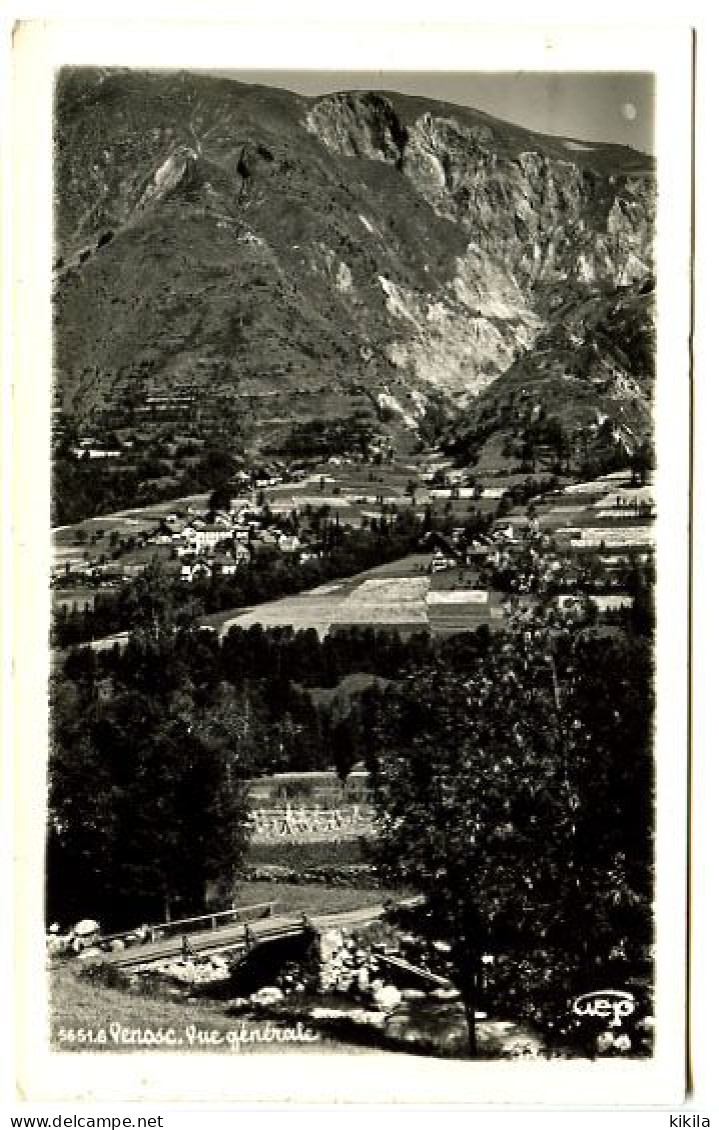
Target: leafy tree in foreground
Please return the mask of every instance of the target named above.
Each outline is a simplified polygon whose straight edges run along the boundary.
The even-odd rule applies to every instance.
[[[379,735],[384,752],[376,780],[382,863],[391,877],[426,895],[425,932],[451,943],[453,967],[466,1012],[470,1055],[476,1055],[475,1009],[492,989],[483,982],[485,969],[501,982],[503,969],[512,972],[505,985],[517,1013],[538,1020],[544,1003],[555,1018],[573,994],[597,988],[613,960],[651,942],[652,843],[651,674],[646,646],[639,641],[599,639],[529,619],[491,643],[480,663],[462,671],[437,666],[414,673],[386,702]]]
[[[213,733],[189,696],[178,692],[158,698],[135,690],[121,693],[108,703],[89,703],[83,711],[67,686],[54,687],[52,740],[49,768],[48,913],[64,921],[90,916],[99,918],[105,926],[129,926],[138,921],[198,912],[203,908],[208,882],[229,894],[246,845],[245,765],[243,747],[220,729]]]

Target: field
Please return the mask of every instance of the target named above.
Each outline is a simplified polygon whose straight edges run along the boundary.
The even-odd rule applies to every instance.
[[[191,507],[201,510],[207,506],[209,495],[205,493],[152,504],[146,507],[136,508],[98,516],[73,525],[56,527],[51,531],[53,568],[56,573],[67,567],[71,569],[80,568],[87,563],[87,557],[95,559],[104,554],[109,561],[118,566],[145,566],[155,557],[168,562],[170,558],[170,547],[151,545],[129,549],[115,558],[111,541],[114,535],[121,541],[151,533],[165,515]]]
[[[503,595],[477,588],[477,574],[471,569],[454,569],[434,574],[426,572],[432,556],[416,554],[336,583],[326,584],[302,594],[239,610],[232,610],[203,618],[201,624],[217,629],[222,637],[233,626],[248,628],[257,623],[265,627],[292,626],[296,631],[314,627],[321,638],[336,627],[373,626],[395,629],[404,634],[427,631],[437,634],[474,629],[483,624],[497,626],[503,618]]]
[[[237,905],[248,905],[268,901],[277,901],[277,914],[298,914],[305,913],[310,917],[327,914],[336,914],[380,906],[388,899],[398,898],[397,890],[354,887],[334,887],[323,884],[296,884],[266,881],[240,882],[235,889],[235,901]]]
[[[654,493],[652,484],[641,486],[632,485],[630,472],[614,472],[602,478],[566,486],[561,495],[557,494],[535,502],[535,510],[540,529],[550,535],[576,530],[577,545],[596,548],[602,546],[621,549],[654,545],[655,535],[653,527]],[[524,508],[517,508],[505,516],[508,522],[517,521],[520,526],[527,522]]]
[[[153,526],[165,515],[191,507],[202,510],[208,505],[209,493],[205,493],[185,496],[162,502],[157,502],[144,507],[132,508],[87,519],[70,526],[58,526],[53,529],[53,535],[58,545],[72,540],[78,530],[84,530],[90,534],[104,528],[108,532],[115,530],[121,533],[129,534],[145,525]]]
[[[356,838],[329,843],[324,841],[301,843],[290,842],[272,843],[252,842],[248,850],[247,861],[249,866],[280,866],[300,870],[308,868],[353,866],[366,863],[366,858],[361,841]]]

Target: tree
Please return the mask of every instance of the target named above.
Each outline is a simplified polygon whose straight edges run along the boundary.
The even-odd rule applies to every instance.
[[[630,458],[630,466],[632,473],[632,482],[644,486],[648,479],[650,472],[656,468],[656,460],[654,450],[650,441],[646,440],[640,444]]]
[[[229,483],[227,483],[217,487],[210,493],[208,503],[209,510],[214,513],[218,511],[229,511],[232,504],[232,489]]]
[[[501,955],[504,985],[520,1014],[541,1021],[547,999],[553,1024],[573,994],[597,987],[614,951],[621,943],[625,952],[651,938],[651,675],[645,648],[625,643],[608,644],[558,624],[525,618],[504,636],[488,641],[481,662],[461,671],[442,662],[411,674],[402,688],[386,696],[377,740],[384,752],[375,780],[382,866],[389,877],[421,892],[427,898],[419,928],[450,943],[455,978],[465,1007],[470,1055],[476,1055],[475,1012],[480,995],[497,991],[485,982],[483,957]]]
[[[143,659],[141,689],[118,687],[109,702],[97,702],[77,663],[74,670],[79,681],[57,680],[53,689],[48,848],[48,910],[57,919],[93,916],[109,927],[127,927],[138,921],[203,910],[209,882],[229,897],[246,843],[247,815],[243,782],[247,774],[247,751],[239,734],[226,724],[214,699],[205,711],[187,690],[166,691],[166,656],[147,651]],[[127,660],[124,654],[116,665],[120,672]],[[163,668],[163,676],[152,673],[152,665]]]

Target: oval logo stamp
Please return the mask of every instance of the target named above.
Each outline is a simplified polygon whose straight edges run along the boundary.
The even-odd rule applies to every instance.
[[[618,990],[597,990],[583,994],[575,998],[572,1003],[572,1012],[576,1015],[582,1017],[595,1017],[599,1019],[605,1019],[609,1021],[609,1027],[619,1027],[624,1019],[631,1015],[635,1011],[636,1003],[634,996],[629,992]]]

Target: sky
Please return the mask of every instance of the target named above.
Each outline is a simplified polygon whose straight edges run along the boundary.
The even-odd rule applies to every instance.
[[[421,95],[475,108],[541,133],[558,135],[580,140],[613,142],[649,153],[653,153],[654,111],[654,76],[646,73],[596,72],[527,72],[507,73],[423,72],[277,71],[226,71],[220,72],[239,81],[282,87],[303,94],[316,95],[338,90],[361,89],[381,89]]]

